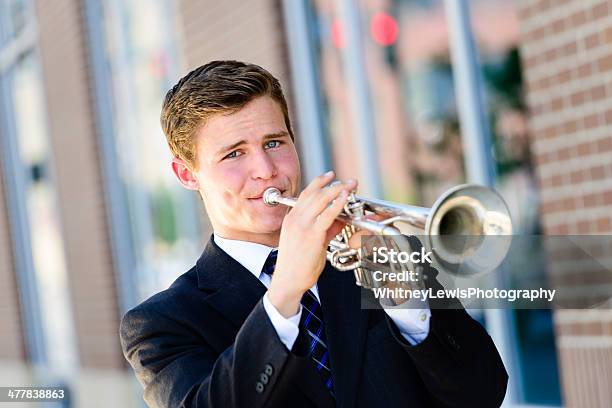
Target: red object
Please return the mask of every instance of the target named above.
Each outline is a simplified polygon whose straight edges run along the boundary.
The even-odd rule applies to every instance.
[[[149,68],[152,75],[156,78],[162,78],[168,74],[169,67],[169,63],[167,55],[163,51],[159,51],[159,52],[152,54],[149,59]]]
[[[375,14],[372,18],[370,26],[370,31],[374,41],[383,46],[389,46],[396,42],[399,32],[399,28],[396,19],[388,14],[380,12]]]
[[[336,48],[342,49],[344,46],[344,41],[343,26],[340,20],[335,19],[332,24],[331,31],[332,42]]]

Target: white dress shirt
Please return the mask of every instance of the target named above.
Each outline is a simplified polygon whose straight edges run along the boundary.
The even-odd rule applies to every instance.
[[[222,250],[248,270],[269,289],[272,277],[262,272],[264,264],[273,248],[257,243],[223,238],[214,233],[214,241]],[[383,308],[396,325],[402,335],[410,344],[415,345],[424,340],[429,332],[431,312],[427,304],[420,308]],[[263,298],[263,305],[280,339],[287,348],[291,349],[299,333],[299,323],[302,311],[302,305],[296,315],[286,318],[271,304],[267,291]],[[310,289],[321,303],[316,284]]]

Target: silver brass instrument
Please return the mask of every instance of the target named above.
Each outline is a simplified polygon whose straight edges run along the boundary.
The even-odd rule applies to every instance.
[[[502,262],[508,252],[510,240],[493,238],[499,236],[511,236],[512,226],[508,208],[499,194],[486,187],[473,184],[464,184],[450,189],[440,196],[431,208],[399,204],[382,200],[365,198],[351,193],[343,210],[337,218],[347,225],[329,244],[327,258],[334,267],[343,271],[354,271],[357,284],[365,288],[371,288],[376,286],[368,270],[363,266],[361,249],[350,248],[348,242],[352,234],[359,230],[366,230],[377,235],[392,237],[403,235],[396,223],[406,223],[423,231],[421,238],[426,249],[431,252],[437,267],[454,275],[466,276],[492,270]],[[290,197],[283,197],[277,188],[271,187],[264,192],[263,199],[266,204],[272,206],[280,204],[293,207],[298,199]],[[381,221],[375,221],[366,217],[372,213],[387,217]],[[457,245],[457,236],[465,236],[466,240]]]

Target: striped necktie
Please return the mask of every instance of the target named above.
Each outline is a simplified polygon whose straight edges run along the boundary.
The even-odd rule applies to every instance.
[[[333,382],[328,349],[326,344],[326,340],[322,310],[321,306],[315,295],[309,289],[301,298],[302,313],[299,325],[300,333],[293,348],[297,352],[302,355],[308,355],[311,359],[320,375],[326,387],[334,397]],[[268,257],[263,267],[262,272],[271,276],[274,272],[278,251],[274,249]]]

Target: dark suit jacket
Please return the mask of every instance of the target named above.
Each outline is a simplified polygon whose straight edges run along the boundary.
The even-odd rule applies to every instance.
[[[497,350],[485,330],[463,310],[432,309],[429,336],[421,343],[413,347],[406,342],[391,319],[381,310],[361,309],[361,289],[355,285],[353,273],[339,272],[328,264],[318,282],[325,324],[336,396],[333,400],[308,357],[296,355],[281,342],[263,306],[262,297],[267,289],[256,277],[218,247],[211,239],[196,266],[178,278],[169,288],[155,295],[127,313],[122,320],[120,332],[123,352],[144,388],[144,400],[152,407],[407,407],[496,407],[503,401],[507,383],[507,375]]]

